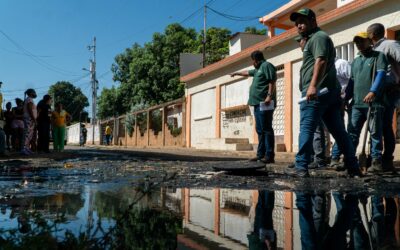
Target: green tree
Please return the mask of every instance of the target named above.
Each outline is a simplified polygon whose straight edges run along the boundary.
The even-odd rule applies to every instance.
[[[109,89],[105,88],[104,87],[99,98],[98,99],[98,118],[103,119],[114,116],[117,116],[124,113],[120,112],[121,103],[121,99],[119,97],[119,93],[118,89],[113,86]]]
[[[88,99],[82,92],[80,88],[76,88],[74,85],[69,82],[65,81],[59,81],[54,84],[50,86],[48,93],[54,97],[54,103],[61,103],[66,111],[72,116],[72,121],[79,121],[79,117],[80,113],[84,110],[84,108],[89,106]]]
[[[256,27],[252,26],[250,27],[246,27],[245,29],[245,33],[255,34],[262,35],[266,35],[267,31],[266,29],[262,29],[258,30]]]
[[[157,104],[172,100],[183,96],[184,92],[184,88],[179,79],[179,57],[182,52],[194,52],[197,47],[197,32],[193,29],[187,29],[178,24],[171,24],[166,27],[164,33],[155,33],[151,42],[147,43],[143,46],[135,44],[130,48],[125,50],[123,53],[116,56],[115,62],[112,66],[112,71],[114,75],[113,79],[120,83],[119,89],[121,102],[121,112],[125,112],[129,111],[131,106],[142,102],[151,105]]]
[[[231,35],[231,31],[225,28],[210,27],[212,28],[207,29],[206,53],[206,64],[208,65],[216,62],[226,57],[229,53],[229,40]],[[203,31],[198,36],[197,42],[198,46],[197,53],[202,53],[203,49],[202,40],[203,42]]]
[[[104,97],[100,96],[99,103],[99,115],[104,118],[113,115],[110,109],[117,110],[119,115],[131,111],[131,107],[138,104],[153,105],[173,100],[184,96],[184,87],[181,83],[179,77],[179,58],[181,53],[202,53],[202,33],[198,33],[194,29],[182,27],[180,24],[171,24],[166,27],[163,33],[154,33],[152,41],[147,43],[142,46],[138,44],[134,45],[115,57],[115,61],[111,68],[113,75],[113,80],[120,84],[117,89],[108,91],[103,89]],[[229,39],[232,33],[228,29],[211,27],[207,31],[207,41],[206,45],[207,57],[206,64],[211,64],[222,59],[229,54]],[[115,104],[119,104],[117,108]]]

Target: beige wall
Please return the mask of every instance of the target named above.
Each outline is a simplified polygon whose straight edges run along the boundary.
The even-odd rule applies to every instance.
[[[396,0],[385,0],[353,14],[322,27],[331,37],[335,45],[338,46],[351,42],[353,37],[357,32],[366,30],[369,25],[376,22],[383,23],[388,29],[400,25],[400,1]],[[234,82],[241,78],[230,78],[229,73],[242,70],[252,69],[250,57],[240,61],[223,69],[218,70],[191,81],[187,85],[187,94],[193,94],[206,89],[213,88],[218,85],[229,84]],[[271,48],[267,48],[264,53],[268,61],[277,66],[281,65],[288,62],[295,62],[301,60],[302,54],[296,42],[291,39]],[[300,118],[299,115],[299,108],[297,101],[300,97],[298,86],[298,76],[301,63],[294,63],[292,74],[293,80],[292,84],[293,94],[293,125],[292,129],[293,133],[294,152],[297,150],[297,144]],[[242,134],[248,137],[252,143],[253,139],[252,134],[248,132],[251,128],[251,120],[248,116],[246,123],[240,126],[243,131]],[[249,93],[243,90],[245,86],[245,81],[242,81],[242,87],[236,90],[243,92],[232,95],[244,95],[237,98],[243,100]],[[222,128],[221,133],[222,137],[233,134],[234,130],[226,132]],[[203,135],[198,135],[196,131],[191,131],[193,136],[198,139]],[[210,104],[202,102],[204,106]],[[355,48],[354,53],[358,53]],[[285,99],[285,104],[289,101]],[[192,116],[196,114],[192,113]]]

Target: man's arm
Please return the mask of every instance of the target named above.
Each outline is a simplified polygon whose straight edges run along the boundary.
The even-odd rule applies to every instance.
[[[317,84],[319,83],[325,72],[327,64],[327,60],[326,59],[322,57],[318,57],[315,61],[312,79],[307,91],[306,97],[307,101],[309,101],[317,98]]]
[[[238,76],[249,77],[250,75],[248,71],[242,71],[238,72],[235,72],[230,74],[231,77]]]
[[[275,90],[275,88],[276,80],[272,81],[268,86],[268,94],[265,100],[265,103],[268,104],[270,103],[272,99],[272,95]]]

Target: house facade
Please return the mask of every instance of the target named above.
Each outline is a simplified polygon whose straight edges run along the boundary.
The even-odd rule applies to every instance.
[[[295,152],[298,148],[298,140],[300,117],[299,106],[297,101],[300,97],[299,84],[299,73],[302,62],[302,54],[294,38],[298,33],[289,19],[290,13],[298,9],[305,7],[313,9],[317,15],[317,21],[320,27],[329,34],[333,41],[337,52],[337,57],[352,61],[358,52],[352,41],[355,34],[360,31],[365,31],[370,24],[379,22],[386,26],[388,38],[394,39],[400,35],[400,0],[293,0],[275,11],[265,16],[259,20],[268,28],[268,37],[248,47],[242,48],[238,53],[232,53],[226,58],[216,63],[181,77],[181,81],[185,83],[186,89],[186,146],[202,149],[245,150],[248,145],[257,143],[257,138],[252,110],[247,104],[248,93],[252,78],[230,77],[230,73],[237,71],[252,69],[252,63],[250,57],[251,52],[255,50],[261,50],[267,60],[276,66],[278,70],[277,91],[277,107],[274,113],[274,119],[273,123],[278,151]],[[393,126],[399,139],[399,133],[397,124],[400,119],[396,112]],[[278,34],[277,29],[284,30]]]

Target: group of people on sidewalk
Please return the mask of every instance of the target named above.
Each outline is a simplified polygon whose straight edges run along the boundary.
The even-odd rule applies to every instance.
[[[365,123],[370,134],[372,163],[368,169],[368,173],[381,173],[385,171],[394,172],[393,155],[395,148],[395,137],[392,125],[396,102],[398,102],[400,89],[400,43],[385,38],[385,27],[379,23],[370,25],[367,30],[355,34],[353,41],[360,52],[352,63],[337,58],[335,48],[330,36],[318,27],[315,14],[311,9],[303,8],[291,14],[290,19],[297,28],[299,35],[296,39],[303,53],[303,62],[300,72],[300,78],[299,89],[304,100],[300,102],[300,119],[299,148],[294,163],[285,170],[286,175],[298,177],[309,177],[309,168],[322,169],[329,167],[338,171],[346,171],[350,177],[361,176],[361,173],[356,153],[361,131]],[[255,51],[250,55],[255,69],[246,71],[232,73],[231,76],[254,77],[250,90],[248,104],[254,108],[254,114],[259,143],[256,157],[251,161],[260,161],[266,163],[274,163],[274,133],[272,125],[274,109],[276,105],[276,85],[277,76],[275,67],[265,59],[262,51]],[[325,129],[334,137],[335,143],[332,149],[331,162],[329,166],[325,154]],[[346,112],[348,116],[347,130],[343,120]],[[342,154],[344,162],[339,161]]]
[[[52,108],[52,100],[51,96],[46,94],[36,105],[34,101],[37,97],[36,93],[34,89],[27,89],[25,92],[25,96],[24,100],[17,98],[15,100],[16,107],[13,107],[11,102],[7,102],[6,109],[3,113],[5,122],[4,131],[6,135],[5,143],[9,151],[21,152],[24,155],[30,155],[35,152],[42,153],[49,153],[50,136],[52,132],[54,151],[59,152],[64,150],[65,130],[66,124],[71,120],[71,116],[63,109],[63,105],[60,103],[56,103],[54,111]]]

